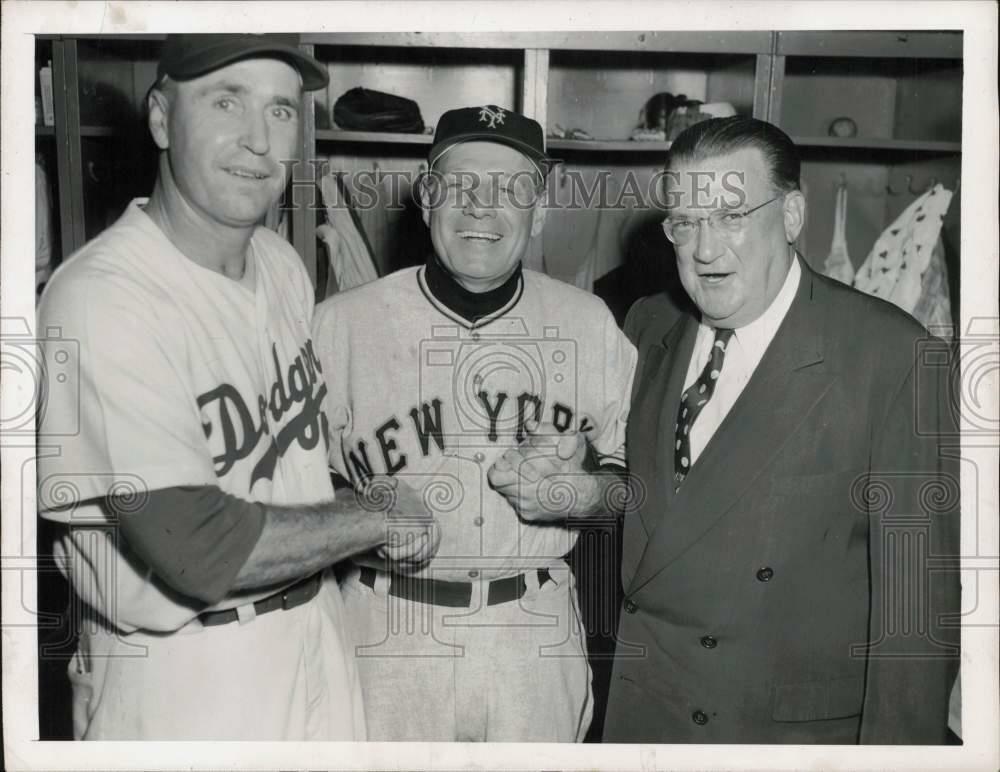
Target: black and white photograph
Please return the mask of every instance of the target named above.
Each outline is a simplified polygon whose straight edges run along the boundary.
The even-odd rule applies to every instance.
[[[260,2],[11,2],[2,3],[2,276],[0,280],[4,769],[997,769],[1000,764],[1000,516],[1000,370],[997,5],[987,2]]]

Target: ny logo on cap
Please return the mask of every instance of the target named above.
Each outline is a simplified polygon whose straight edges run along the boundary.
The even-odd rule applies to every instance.
[[[480,108],[479,118],[480,122],[488,122],[488,128],[496,128],[497,124],[504,124],[505,111],[501,108],[497,107],[495,111],[489,106],[484,106]]]

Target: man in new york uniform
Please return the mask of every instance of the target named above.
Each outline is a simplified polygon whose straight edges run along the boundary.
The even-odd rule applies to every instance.
[[[540,124],[516,113],[491,105],[450,111],[441,116],[429,157],[430,171],[419,190],[434,249],[426,263],[330,298],[317,308],[313,337],[329,383],[328,412],[343,415],[343,424],[332,426],[331,463],[357,486],[378,472],[396,476],[421,490],[441,530],[441,547],[434,560],[420,571],[404,574],[372,555],[357,557],[344,583],[345,602],[358,645],[354,652],[365,696],[370,737],[374,739],[461,741],[575,741],[583,738],[593,713],[590,680],[572,577],[564,558],[576,540],[566,517],[600,514],[618,476],[600,467],[623,468],[624,433],[635,354],[600,299],[520,266],[530,240],[543,226],[542,194],[547,166]]]
[[[85,739],[364,740],[364,715],[339,590],[327,567],[347,555],[381,545],[386,539],[384,516],[402,511],[419,521],[423,508],[406,490],[394,491],[394,510],[350,497],[335,501],[327,470],[323,371],[309,335],[313,290],[299,258],[285,240],[257,225],[285,188],[284,162],[295,157],[303,90],[324,87],[327,71],[286,36],[184,35],[167,37],[149,102],[149,129],[160,151],[157,183],[149,200],[135,200],[112,227],[73,256],[54,274],[41,301],[40,326],[78,344],[79,392],[53,379],[39,430],[41,515],[64,524],[56,546],[76,594],[87,606],[78,650],[70,665],[75,737]],[[434,543],[426,540],[382,551],[409,566],[432,554]]]

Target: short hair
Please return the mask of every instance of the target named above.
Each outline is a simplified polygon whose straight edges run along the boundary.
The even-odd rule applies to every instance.
[[[696,161],[737,152],[745,148],[755,148],[761,151],[768,169],[771,185],[778,191],[785,193],[800,189],[801,162],[797,148],[789,136],[773,124],[754,118],[735,116],[724,118],[712,118],[693,125],[682,132],[672,144],[669,153],[668,167],[679,160]]]

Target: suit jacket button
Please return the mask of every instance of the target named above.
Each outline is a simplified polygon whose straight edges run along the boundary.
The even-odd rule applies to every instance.
[[[638,608],[638,607],[633,600],[627,599],[624,604],[624,608],[626,612],[631,614],[635,612]]]
[[[700,639],[701,645],[707,649],[714,649],[717,645],[717,641],[714,637],[710,635],[706,635]]]
[[[709,718],[702,710],[697,710],[692,713],[692,720],[695,724],[700,725],[704,725],[708,723]]]
[[[758,581],[763,582],[767,582],[773,577],[774,573],[773,569],[769,567],[763,567],[756,572],[756,577]]]

